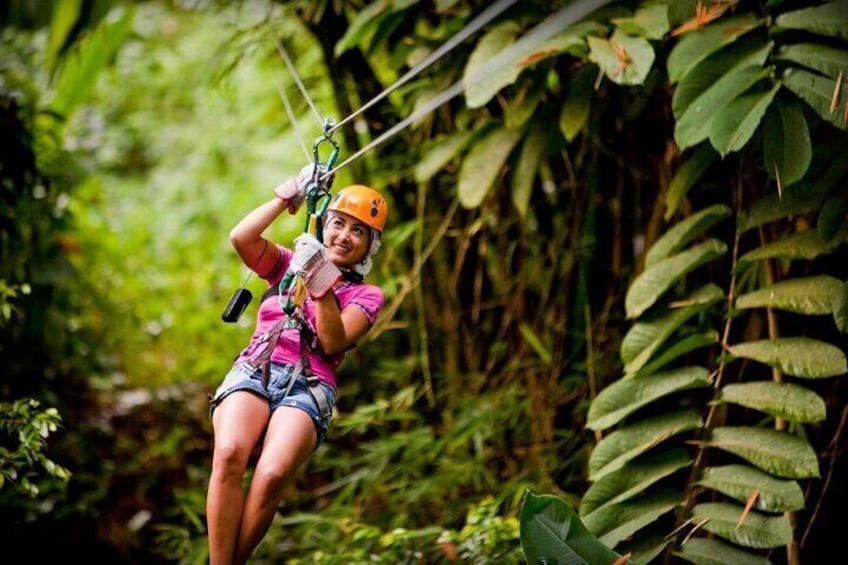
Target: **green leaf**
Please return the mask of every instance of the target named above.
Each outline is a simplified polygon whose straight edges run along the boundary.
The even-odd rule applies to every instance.
[[[687,336],[668,347],[663,349],[648,363],[635,374],[624,374],[625,378],[631,378],[635,376],[642,376],[652,374],[661,368],[667,365],[676,359],[690,352],[703,347],[711,346],[718,343],[719,337],[718,332],[714,330],[709,330],[703,333],[692,334]]]
[[[787,518],[783,515],[777,516],[768,516],[752,511],[747,514],[741,524],[739,522],[745,507],[730,503],[702,503],[694,507],[693,514],[695,521],[699,523],[704,522],[702,527],[706,530],[744,547],[759,548],[769,548],[787,545],[793,540],[792,529]]]
[[[552,355],[549,349],[527,324],[523,322],[519,324],[519,331],[524,339],[531,347],[543,363],[547,365],[551,364]]]
[[[766,244],[743,255],[739,260],[740,264],[748,263],[765,259],[779,258],[788,260],[797,259],[811,260],[831,252],[837,246],[836,242],[823,240],[815,229],[802,232],[794,233],[779,240]]]
[[[837,328],[843,333],[848,333],[848,280],[842,286],[841,291],[835,296],[833,305],[834,311],[834,318]]]
[[[699,63],[714,53],[728,45],[732,44],[741,36],[760,26],[763,22],[750,13],[740,15],[722,19],[701,29],[683,35],[670,53],[667,64],[669,79],[673,84],[680,81]]]
[[[797,481],[779,479],[751,466],[738,464],[716,467],[708,467],[704,469],[701,479],[696,484],[719,492],[742,503],[746,504],[753,492],[758,491],[753,507],[761,511],[775,513],[800,510],[805,507],[803,493]]]
[[[508,100],[504,110],[504,123],[507,128],[512,129],[517,129],[523,127],[534,113],[542,98],[542,94],[544,87],[543,81],[539,80],[528,79],[521,82],[520,86],[516,88],[512,97]]]
[[[770,222],[793,215],[801,215],[817,211],[825,196],[826,183],[821,182],[814,185],[803,183],[789,187],[780,194],[775,191],[757,200],[746,212],[739,214],[738,227],[742,233]]]
[[[552,495],[536,495],[528,489],[522,503],[519,517],[521,544],[527,562],[531,564],[556,563],[572,565],[590,565],[598,563],[612,563],[621,557],[591,534],[574,511],[560,499]]]
[[[622,427],[602,439],[591,453],[588,464],[588,478],[592,481],[600,480],[604,476],[623,467],[630,461],[666,440],[682,432],[699,428],[703,425],[700,415],[691,409],[667,413]]]
[[[650,265],[636,278],[627,291],[625,298],[625,308],[628,319],[637,318],[647,310],[675,283],[700,266],[724,255],[727,251],[727,244],[717,239],[710,239],[693,247]]]
[[[646,254],[645,261],[646,266],[650,266],[680,251],[704,233],[715,224],[732,214],[730,207],[723,204],[716,204],[700,211],[679,222],[664,233],[651,247]],[[715,152],[709,152],[713,157]]]
[[[632,37],[617,29],[609,39],[594,37],[587,37],[590,50],[589,59],[597,64],[608,78],[616,84],[625,85],[638,85],[643,84],[653,64],[655,57],[654,50],[648,41],[639,37]],[[623,50],[623,54],[619,54],[618,50]]]
[[[646,493],[625,502],[602,507],[589,514],[582,517],[585,525],[589,531],[598,536],[601,542],[613,548],[645,526],[654,522],[667,513],[674,509],[680,502],[681,495],[675,491],[666,490]]]
[[[416,165],[414,169],[414,177],[417,183],[422,183],[427,181],[431,178],[449,162],[460,154],[468,145],[477,133],[476,131],[462,131],[454,134],[449,137],[440,139],[432,145],[432,147]]]
[[[780,86],[776,83],[769,90],[753,89],[741,95],[717,112],[711,123],[709,135],[710,142],[723,157],[732,152],[737,152],[745,146],[758,128],[767,110],[771,104]]]
[[[336,44],[334,48],[334,53],[337,58],[348,50],[364,43],[367,37],[375,33],[386,18],[417,3],[416,0],[376,0],[364,8],[356,11],[355,16],[343,35]]]
[[[735,454],[768,473],[784,478],[819,478],[818,461],[815,452],[807,441],[783,431],[749,426],[713,428],[709,440],[703,443],[707,446],[714,447]]]
[[[50,104],[51,111],[66,117],[74,107],[84,99],[96,84],[96,77],[108,64],[118,51],[132,30],[133,16],[134,12],[130,9],[119,8],[113,11],[108,18],[104,18],[94,31],[80,43],[78,50],[67,57],[56,82],[55,95]]]
[[[567,89],[565,98],[559,118],[559,127],[568,142],[573,141],[576,136],[586,128],[589,119],[593,94],[593,85],[595,72],[595,67],[591,65],[583,65],[573,74]]]
[[[647,39],[661,40],[670,29],[668,17],[668,6],[660,4],[650,5],[643,4],[638,7],[631,17],[617,17],[611,18],[611,22],[625,33],[631,35],[643,37]]]
[[[789,29],[800,29],[827,36],[848,39],[848,3],[844,0],[837,1],[784,13],[778,16],[775,22],[777,26]]]
[[[826,275],[819,275],[785,280],[739,296],[735,302],[735,307],[739,309],[762,308],[769,308],[809,315],[818,315],[833,314],[833,301],[841,289],[842,283],[839,279]]]
[[[797,43],[783,46],[776,55],[776,59],[790,61],[807,67],[835,79],[841,71],[848,69],[848,50],[817,43]]]
[[[777,418],[782,418],[793,422],[812,423],[823,421],[826,417],[826,407],[823,399],[813,391],[803,386],[792,383],[781,383],[770,381],[727,384],[722,390],[719,400],[736,404],[761,411]]]
[[[767,42],[760,36],[744,37],[737,42],[724,48],[701,62],[678,84],[674,91],[672,99],[672,110],[675,118],[679,119],[693,101],[723,76],[736,72],[747,67],[762,67],[765,63],[774,46],[774,42]]]
[[[50,25],[47,44],[47,59],[50,65],[56,61],[67,43],[69,35],[80,17],[82,5],[82,0],[69,0],[65,1],[53,3],[53,8],[50,20]]]
[[[718,540],[698,537],[690,539],[680,546],[679,550],[674,552],[675,555],[691,563],[698,565],[772,565],[769,560],[761,556],[752,554]]]
[[[626,374],[631,375],[639,371],[646,365],[653,355],[674,332],[690,318],[704,311],[724,298],[723,291],[716,285],[709,283],[683,297],[678,301],[682,306],[664,309],[649,315],[632,326],[623,339],[620,350]]]
[[[708,138],[712,122],[716,115],[738,97],[754,85],[768,76],[769,71],[759,66],[750,66],[725,75],[719,79],[692,102],[680,118],[675,124],[674,138],[681,150],[694,145]]]
[[[661,451],[636,459],[623,468],[608,474],[592,484],[581,499],[579,511],[580,515],[587,515],[601,507],[626,501],[643,492],[662,479],[671,475],[677,471],[690,465],[692,460],[684,449],[674,449],[669,451]]]
[[[512,150],[519,140],[522,134],[521,130],[510,130],[504,127],[500,127],[488,133],[483,139],[474,144],[462,162],[458,182],[458,192],[460,203],[467,209],[478,208],[500,174],[503,167]]]
[[[647,376],[620,380],[605,388],[592,402],[588,411],[586,427],[595,431],[607,429],[642,407],[668,395],[694,388],[708,387],[710,383],[708,379],[709,373],[704,367],[683,367]]]
[[[515,173],[511,175],[512,191],[512,201],[520,217],[525,218],[528,210],[534,182],[538,172],[538,167],[546,152],[547,134],[546,130],[535,125],[523,141],[516,166]]]
[[[650,534],[646,532],[640,534],[637,538],[625,541],[622,545],[619,551],[623,554],[631,554],[631,560],[633,563],[642,564],[652,563],[664,550],[671,543],[671,539],[661,533]]]
[[[764,125],[763,141],[764,145],[764,164],[767,172],[774,178],[779,178],[782,187],[787,187],[802,179],[806,173],[812,160],[812,150],[809,130],[803,112],[797,104],[789,104],[778,99],[772,111],[767,113]]]
[[[841,110],[837,108],[832,111],[831,106],[832,100],[836,91],[836,81],[830,78],[814,74],[800,68],[789,68],[784,72],[782,82],[789,90],[808,103],[813,110],[822,118],[837,127],[844,130],[848,128]],[[848,81],[843,80],[838,96],[840,100],[845,100],[848,95]]]
[[[685,162],[678,168],[673,177],[666,195],[666,210],[663,218],[668,222],[676,212],[680,202],[692,186],[699,181],[710,165],[715,162],[718,156],[714,149],[710,146],[705,144],[697,148]]]
[[[736,357],[752,359],[776,368],[788,375],[811,379],[832,377],[848,373],[848,365],[845,354],[840,348],[826,342],[806,337],[786,337],[782,338],[744,342],[727,347],[731,354]]]
[[[470,108],[478,108],[484,105],[504,87],[515,82],[522,69],[513,64],[500,65],[495,69],[488,69],[482,75],[480,69],[503,50],[514,43],[521,30],[520,26],[514,21],[507,21],[494,26],[482,37],[473,50],[464,70],[463,79],[466,83],[465,88],[466,105]]]
[[[816,230],[820,239],[834,245],[838,245],[843,226],[848,222],[848,193],[841,193],[827,199],[823,205],[817,221]]]

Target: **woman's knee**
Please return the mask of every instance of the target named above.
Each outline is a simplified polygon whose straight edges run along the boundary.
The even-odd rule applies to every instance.
[[[246,468],[251,452],[251,448],[240,444],[236,442],[216,442],[213,453],[213,467],[221,472],[228,473],[236,473],[240,475]]]

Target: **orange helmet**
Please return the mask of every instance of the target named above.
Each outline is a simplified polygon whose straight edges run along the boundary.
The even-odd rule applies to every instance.
[[[349,185],[340,190],[330,203],[328,210],[345,213],[361,221],[379,232],[383,232],[388,214],[388,207],[383,197],[374,189],[364,185]]]

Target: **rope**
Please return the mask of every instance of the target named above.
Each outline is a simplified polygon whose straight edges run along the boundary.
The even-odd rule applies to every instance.
[[[279,53],[284,60],[287,66],[302,94],[315,115],[319,123],[323,128],[324,121],[317,108],[308,94],[286,51],[281,42],[277,39],[276,43],[276,47]]]
[[[357,110],[333,127],[328,133],[332,133],[381,100],[450,51],[517,1],[518,0],[499,0],[496,4],[492,5],[476,17],[453,37],[411,69],[398,80]]]
[[[381,144],[394,135],[433,110],[440,105],[462,92],[471,85],[475,84],[494,70],[508,62],[518,59],[523,52],[531,49],[601,7],[611,2],[611,0],[577,0],[546,19],[529,33],[488,61],[467,77],[459,80],[439,94],[415,112],[388,130],[364,147],[349,157],[321,178],[322,180],[346,166],[371,149]]]
[[[283,87],[279,85],[278,89],[280,96],[284,104],[287,114],[296,134],[297,139],[303,150],[307,160],[311,162],[312,157],[307,147],[303,136],[300,130],[298,122],[294,114],[290,101],[285,92]]]

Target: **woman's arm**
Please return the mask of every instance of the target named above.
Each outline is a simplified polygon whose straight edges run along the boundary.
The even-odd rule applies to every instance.
[[[324,353],[330,356],[344,352],[369,330],[369,320],[363,311],[355,306],[349,306],[340,312],[333,292],[328,292],[323,297],[315,299],[316,317],[316,328],[319,340]]]
[[[288,202],[276,197],[261,205],[249,213],[230,231],[229,238],[231,243],[245,264],[260,276],[267,275],[279,260],[280,251],[273,243],[262,237],[262,234],[288,206]]]

